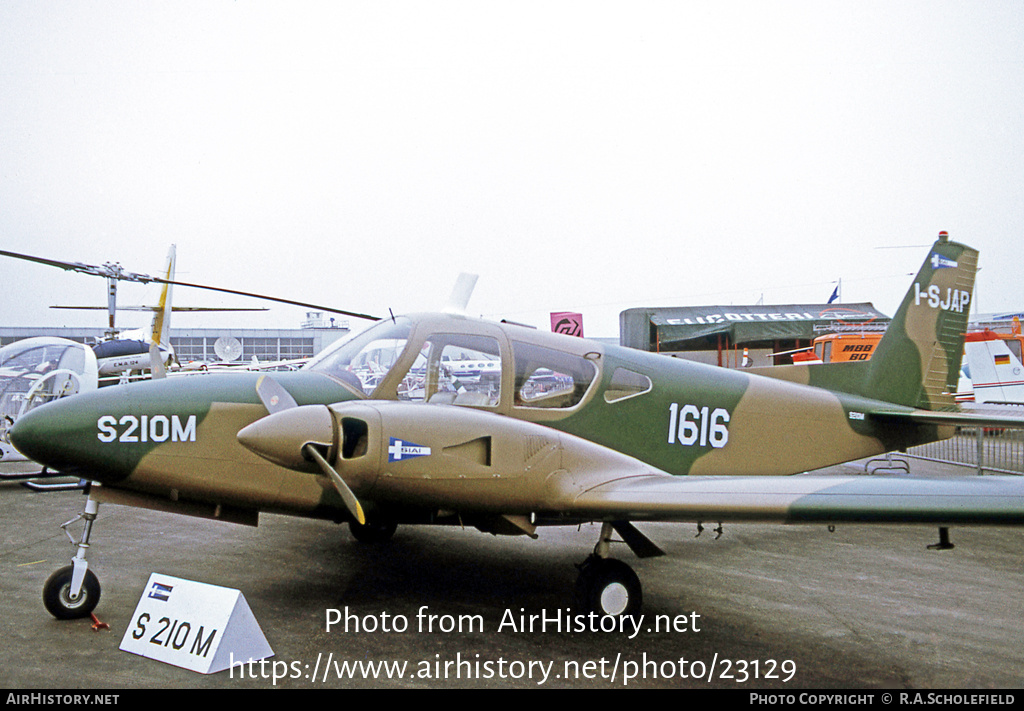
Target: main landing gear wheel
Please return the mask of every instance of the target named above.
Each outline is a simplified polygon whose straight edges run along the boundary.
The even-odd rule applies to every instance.
[[[389,521],[385,521],[369,519],[365,524],[360,524],[355,521],[349,521],[350,532],[357,541],[370,544],[386,542],[392,538],[397,529],[397,523]]]
[[[100,595],[100,585],[96,576],[92,571],[86,571],[81,590],[77,597],[71,598],[73,566],[69,565],[55,571],[46,582],[43,589],[43,601],[46,608],[55,618],[64,620],[86,617],[94,610],[99,601]]]
[[[578,606],[588,611],[604,616],[618,617],[638,614],[642,606],[642,588],[639,578],[629,566],[620,560],[591,556],[581,566],[575,589],[575,595]]]

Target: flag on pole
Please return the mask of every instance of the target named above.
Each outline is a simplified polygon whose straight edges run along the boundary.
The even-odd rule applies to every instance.
[[[838,300],[840,296],[841,279],[834,290],[832,294],[829,298],[827,303],[830,304]]]

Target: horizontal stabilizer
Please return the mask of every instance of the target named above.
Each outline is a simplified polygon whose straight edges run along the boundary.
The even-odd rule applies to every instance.
[[[990,407],[967,410],[954,410],[932,411],[927,410],[899,411],[873,410],[869,414],[874,420],[907,421],[919,424],[925,424],[968,427],[983,427],[1013,429],[1024,429],[1024,408],[1018,407]]]

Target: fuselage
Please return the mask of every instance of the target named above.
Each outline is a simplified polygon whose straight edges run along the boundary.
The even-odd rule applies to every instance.
[[[97,359],[100,376],[109,376],[136,370],[148,370],[153,366],[150,351],[151,344],[145,340],[129,339],[115,339],[101,342],[93,346],[93,351]],[[173,359],[173,352],[166,346],[159,346],[160,357],[166,365]]]
[[[382,322],[311,363],[307,370],[272,375],[300,405],[365,400],[391,400],[417,404],[443,423],[453,407],[470,408],[497,418],[513,418],[578,437],[668,474],[793,474],[936,438],[933,428],[882,429],[863,414],[881,403],[854,396],[515,326],[444,315],[425,315]],[[247,509],[336,517],[343,506],[326,477],[285,468],[259,457],[237,442],[238,431],[268,414],[256,391],[258,372],[178,377],[106,388],[38,408],[17,424],[11,438],[23,453],[49,467],[118,488],[172,501],[194,501]],[[444,366],[458,356],[501,363],[496,371],[460,380],[458,370]],[[384,435],[401,441],[406,436],[398,430]]]

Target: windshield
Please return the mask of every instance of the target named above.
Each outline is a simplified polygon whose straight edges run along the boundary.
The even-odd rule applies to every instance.
[[[406,318],[400,317],[393,320],[383,321],[358,334],[327,349],[307,364],[304,369],[329,375],[351,386],[365,395],[371,394],[398,359],[404,350],[411,331],[411,322]]]

